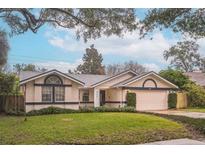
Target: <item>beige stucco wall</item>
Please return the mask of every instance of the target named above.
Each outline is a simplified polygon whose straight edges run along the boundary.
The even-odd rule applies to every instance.
[[[94,103],[82,103],[81,101],[80,106],[81,108],[88,107],[92,108],[93,106],[94,108]]]
[[[31,102],[35,100],[35,96],[34,93],[35,95],[35,90],[33,84],[34,86],[34,81],[30,81],[32,82],[28,82],[26,85],[26,90],[25,88],[26,92],[25,91],[26,95],[25,100],[27,102]]]
[[[100,86],[96,86],[96,88],[101,89],[105,89],[103,88],[107,89],[105,88],[110,88],[111,86],[123,81],[128,79],[134,76],[132,73],[129,73],[125,74],[121,76],[116,78],[104,83],[99,85]]]
[[[80,102],[84,101],[83,100],[83,91],[84,91],[88,90],[89,92],[89,102],[93,102],[94,100],[94,88],[89,88],[91,89],[80,89]]]
[[[109,89],[105,90],[105,100],[108,101],[123,101],[122,93],[122,89],[120,88],[111,88],[113,89]]]
[[[155,80],[155,81],[157,84],[158,89],[159,87],[162,88],[173,88],[173,86],[172,86],[159,78],[153,75],[150,75],[146,77],[132,83],[127,86],[134,87],[142,87],[143,83],[146,79],[151,79]],[[147,81],[145,85],[145,87],[153,87],[155,86],[153,82],[151,81]]]
[[[129,79],[134,76],[132,73],[128,73],[123,75],[122,75],[116,78],[112,79],[111,80],[99,85],[94,88],[99,90],[105,90],[105,98],[106,96],[105,100],[106,102],[111,101],[111,102],[114,101],[120,101],[118,102],[125,101],[122,96],[122,92],[121,88],[114,88],[114,89],[110,87],[118,83],[126,80]],[[120,103],[108,103],[110,104],[106,104],[106,106],[110,106],[117,107],[122,104]],[[97,105],[98,107],[100,102],[97,100],[99,100],[99,97],[96,97],[96,101],[98,101],[96,104],[99,104]],[[98,95],[100,94],[95,94]]]
[[[43,84],[46,77],[42,77],[42,78],[37,79],[33,81],[26,83],[26,96],[25,101],[28,102],[41,102],[42,100],[42,90],[41,86],[34,86],[34,82],[36,84]],[[63,77],[60,77],[63,81],[64,84],[70,84],[73,86],[71,87],[65,87],[65,102],[78,102],[79,100],[79,88],[82,87],[81,85]]]

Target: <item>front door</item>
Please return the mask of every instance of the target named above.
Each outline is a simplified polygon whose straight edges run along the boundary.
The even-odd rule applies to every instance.
[[[105,90],[100,90],[100,106],[103,106],[105,103]]]

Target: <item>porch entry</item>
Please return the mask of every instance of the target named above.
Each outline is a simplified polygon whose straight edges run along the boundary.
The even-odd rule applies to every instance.
[[[105,103],[105,90],[100,90],[100,106],[103,106]]]

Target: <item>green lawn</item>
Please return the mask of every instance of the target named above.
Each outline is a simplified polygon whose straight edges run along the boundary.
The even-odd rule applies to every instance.
[[[205,108],[188,108],[186,109],[182,109],[182,111],[195,112],[200,112],[205,113]]]
[[[143,143],[153,141],[177,138],[186,137],[188,136],[187,130],[184,127],[184,126],[176,122],[156,116],[150,115],[131,113],[77,113],[73,114],[64,114],[52,115],[36,116],[28,117],[28,121],[24,121],[24,117],[6,116],[0,116],[0,144],[132,144]]]

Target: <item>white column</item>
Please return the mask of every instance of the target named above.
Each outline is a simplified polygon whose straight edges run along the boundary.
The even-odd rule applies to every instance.
[[[99,107],[100,105],[100,90],[95,88],[94,89],[94,107]]]

